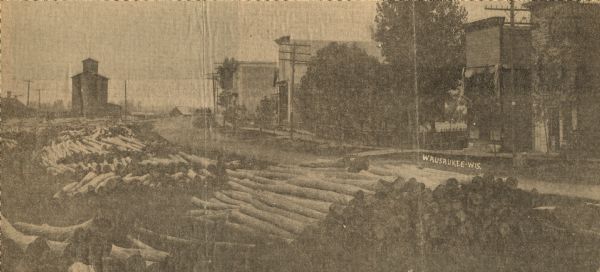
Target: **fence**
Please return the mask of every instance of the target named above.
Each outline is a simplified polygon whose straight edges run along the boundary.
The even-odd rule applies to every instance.
[[[346,143],[352,143],[371,146],[383,146],[405,148],[412,148],[414,140],[413,132],[405,129],[396,128],[375,130],[369,129],[362,129],[358,128],[321,125],[315,128],[315,134],[326,139],[335,140]],[[438,132],[432,131],[424,132],[420,133],[420,147],[427,149],[461,149],[467,147],[468,141],[467,131],[462,128],[457,128]]]

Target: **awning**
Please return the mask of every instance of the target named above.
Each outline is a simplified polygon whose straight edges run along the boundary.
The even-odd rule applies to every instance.
[[[471,67],[466,67],[464,70],[464,76],[465,78],[469,78],[477,74],[482,74],[487,73],[492,74],[496,73],[498,67],[497,65],[493,65],[491,66]]]

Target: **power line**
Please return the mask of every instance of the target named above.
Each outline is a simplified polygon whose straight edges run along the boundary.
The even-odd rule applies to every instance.
[[[288,94],[287,98],[288,102],[287,108],[288,114],[288,120],[290,132],[290,139],[293,140],[294,130],[293,102],[294,91],[295,87],[295,66],[298,64],[308,64],[308,62],[306,61],[297,60],[297,55],[309,55],[311,54],[297,52],[298,47],[307,47],[311,48],[309,44],[302,44],[294,42],[289,43],[277,43],[281,46],[287,46],[291,47],[291,51],[280,50],[279,53],[282,54],[290,54],[289,59],[285,58],[279,58],[280,61],[289,61],[291,66],[291,73],[290,84],[288,84]]]
[[[511,135],[512,155],[513,165],[515,164],[516,150],[516,131],[514,119],[514,109],[516,105],[515,96],[515,80],[514,57],[514,45],[515,39],[514,35],[515,21],[515,11],[530,11],[527,9],[521,9],[515,8],[515,0],[510,0],[510,8],[487,7],[484,9],[489,10],[496,10],[509,11],[510,15],[509,44],[509,56],[510,78],[510,94],[509,117],[509,121],[511,125]]]

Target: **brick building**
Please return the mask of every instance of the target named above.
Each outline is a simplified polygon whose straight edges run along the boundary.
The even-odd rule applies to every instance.
[[[82,61],[83,65],[83,72],[72,77],[72,114],[78,116],[87,116],[104,115],[118,113],[120,110],[119,106],[108,103],[108,78],[99,74],[98,73],[98,61],[89,58]]]
[[[469,147],[491,152],[506,152],[512,150],[513,145],[512,132],[513,126],[518,136],[514,141],[514,147],[519,151],[531,150],[533,140],[532,136],[531,103],[530,57],[533,49],[531,45],[531,29],[527,27],[516,27],[512,29],[506,25],[504,17],[493,17],[465,24],[466,42],[466,66],[463,72],[464,80],[464,94],[469,100],[467,119],[469,135]],[[510,33],[514,35],[513,55],[515,74],[515,87],[513,96],[510,85]]]
[[[532,80],[534,112],[534,150],[541,152],[559,152],[565,150],[572,150],[600,155],[600,4],[583,3],[559,1],[533,1],[525,5],[531,12],[533,53],[531,57],[532,65]]]

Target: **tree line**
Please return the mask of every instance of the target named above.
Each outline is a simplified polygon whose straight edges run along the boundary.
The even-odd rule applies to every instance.
[[[378,3],[372,39],[380,45],[383,61],[367,54],[365,50],[355,45],[346,43],[332,43],[318,51],[311,59],[308,65],[307,72],[301,80],[297,96],[297,107],[303,127],[325,137],[344,140],[357,141],[373,144],[395,144],[410,143],[415,132],[415,73],[418,89],[420,123],[434,127],[436,121],[441,121],[447,115],[444,111],[445,101],[452,100],[452,94],[448,92],[457,88],[460,83],[462,69],[465,62],[463,25],[466,21],[466,10],[455,1],[416,1],[418,2],[388,0]],[[413,23],[413,3],[414,5],[414,26]]]

